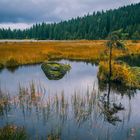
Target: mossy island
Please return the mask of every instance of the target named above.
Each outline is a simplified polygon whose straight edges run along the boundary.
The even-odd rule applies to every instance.
[[[45,74],[49,80],[59,80],[63,78],[68,71],[70,71],[71,67],[69,64],[66,64],[54,62],[46,62],[42,64],[41,67]]]

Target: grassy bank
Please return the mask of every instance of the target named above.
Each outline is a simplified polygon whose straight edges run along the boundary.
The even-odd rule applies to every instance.
[[[88,61],[90,60],[94,61],[98,61],[105,58],[104,54],[106,51],[106,41],[101,41],[103,40],[97,41],[88,41],[84,40],[82,41],[64,41],[44,42],[8,42],[0,43],[0,64],[2,64],[6,66],[10,64],[10,65],[14,66],[14,65],[33,64],[42,62],[46,60],[53,59],[63,59],[80,60],[84,60]],[[113,55],[114,57],[118,57],[131,54],[140,54],[140,40],[138,43],[134,43],[131,41],[125,41],[125,44],[127,48],[127,51],[115,50]],[[8,63],[11,62],[11,59],[13,63]]]
[[[112,75],[110,80],[115,83],[117,83],[125,86],[126,87],[135,88],[139,88],[140,90],[140,68],[138,67],[131,67],[125,63],[120,63],[113,61],[112,64]],[[104,62],[100,62],[99,67],[98,77],[101,82],[103,82],[108,83],[109,75],[109,71],[108,62],[102,61]]]

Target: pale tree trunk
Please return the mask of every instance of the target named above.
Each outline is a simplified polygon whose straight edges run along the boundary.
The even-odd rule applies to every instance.
[[[108,84],[108,98],[107,96],[108,100],[108,104],[109,104],[109,100],[111,88],[111,83],[112,69],[112,47],[110,47],[109,52],[109,71]]]

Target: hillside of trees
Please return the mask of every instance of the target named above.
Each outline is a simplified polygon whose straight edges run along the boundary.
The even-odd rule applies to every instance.
[[[74,19],[69,20],[58,23],[48,24],[45,23],[33,25],[30,29],[22,30],[1,29],[0,30],[0,39],[47,39],[51,40],[56,39],[54,40],[81,39],[106,39],[109,33],[113,31],[120,30],[121,28],[122,32],[122,38],[125,39],[132,39],[136,40],[140,39],[140,3],[136,4],[134,4],[116,9],[112,10],[97,12],[95,12],[91,15],[87,15],[83,17],[78,17]]]

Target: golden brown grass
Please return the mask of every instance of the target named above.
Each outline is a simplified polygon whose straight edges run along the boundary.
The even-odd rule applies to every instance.
[[[139,80],[140,72],[140,68],[136,67],[131,67],[128,65],[124,63],[125,64],[121,64],[117,62],[113,61],[112,64],[112,75],[110,80],[115,83],[119,83],[127,87],[136,88],[140,88],[140,78]],[[104,62],[100,62],[99,67],[98,77],[100,81],[105,82],[105,83],[108,82],[109,76],[109,66],[107,61],[102,61]]]
[[[88,41],[84,40],[82,41],[64,41],[44,42],[10,42],[0,43],[0,63],[5,64],[10,59],[14,59],[20,64],[33,64],[42,62],[46,60],[53,59],[64,59],[83,60],[94,60],[92,61],[100,60],[100,57],[106,49],[106,41],[101,40],[99,41]],[[114,50],[114,52],[113,56],[116,57],[124,55],[133,54],[140,54],[140,40],[138,43],[134,43],[131,41],[125,41],[125,44],[128,49],[127,51],[118,50]]]

